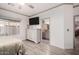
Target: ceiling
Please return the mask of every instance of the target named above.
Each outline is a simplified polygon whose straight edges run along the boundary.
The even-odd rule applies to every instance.
[[[56,6],[60,4],[61,3],[27,3],[23,4],[15,3],[0,3],[0,9],[2,9],[14,12],[18,13],[23,15],[30,16],[37,14],[43,11],[47,10]]]

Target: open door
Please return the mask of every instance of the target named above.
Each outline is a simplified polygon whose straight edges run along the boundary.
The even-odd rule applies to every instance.
[[[49,35],[49,25],[50,27],[49,22],[49,18],[45,19],[43,19],[42,22],[41,32],[42,34],[42,41],[44,41],[45,43],[45,41],[49,43],[49,38],[50,40]]]
[[[74,42],[75,40],[74,44],[75,43],[74,47],[76,48],[74,49],[79,51],[79,16],[75,16],[74,19],[74,26],[75,38]]]
[[[47,40],[49,40],[49,24],[43,24],[42,29],[42,39]]]

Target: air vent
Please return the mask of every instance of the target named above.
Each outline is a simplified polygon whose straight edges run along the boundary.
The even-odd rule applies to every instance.
[[[29,5],[27,6],[33,9],[35,7],[31,5]]]
[[[34,9],[35,7],[33,5],[25,3],[25,6],[26,4],[29,8]]]
[[[13,6],[19,8],[17,9],[22,9],[22,6],[19,6],[17,7],[16,4],[12,3],[8,3],[8,5]]]
[[[8,5],[15,6],[15,4],[13,3],[8,3]]]

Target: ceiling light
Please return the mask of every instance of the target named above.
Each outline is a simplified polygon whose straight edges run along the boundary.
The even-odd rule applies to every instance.
[[[24,5],[26,3],[19,3],[20,5]]]

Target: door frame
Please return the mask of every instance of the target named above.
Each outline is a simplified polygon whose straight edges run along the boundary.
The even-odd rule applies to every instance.
[[[75,15],[73,18],[73,33],[74,31],[73,35],[74,33],[73,38],[73,48],[76,49],[76,45],[75,34],[75,21],[76,17],[79,17],[79,15]]]
[[[41,19],[41,22],[46,19],[49,19],[49,45],[50,43],[50,17],[45,18]],[[42,29],[41,31],[41,42],[42,40]],[[43,24],[43,22],[41,25],[41,29]]]

